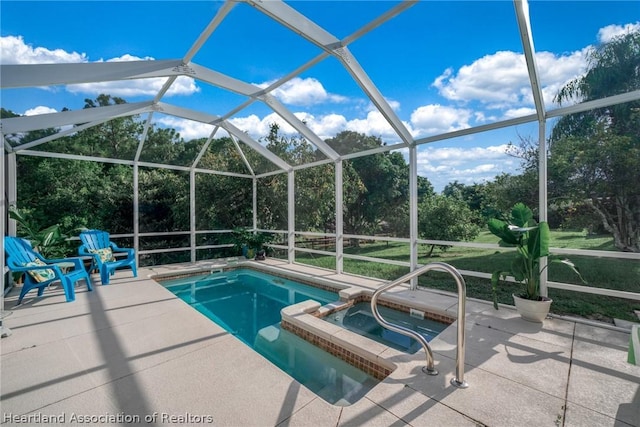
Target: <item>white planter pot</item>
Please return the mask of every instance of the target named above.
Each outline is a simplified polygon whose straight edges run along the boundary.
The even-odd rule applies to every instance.
[[[516,308],[521,317],[525,320],[533,322],[542,323],[549,312],[552,301],[552,299],[545,297],[540,297],[543,299],[539,301],[524,299],[519,297],[514,294],[513,297]]]

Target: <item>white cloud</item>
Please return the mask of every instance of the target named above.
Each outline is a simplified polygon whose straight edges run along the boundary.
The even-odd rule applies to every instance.
[[[274,123],[278,124],[280,133],[289,136],[297,134],[299,132],[276,114],[273,113],[261,118],[254,114],[243,117],[236,117],[229,120],[233,125],[242,131],[247,133],[253,140],[258,140],[268,135],[271,125]],[[323,140],[334,136],[347,128],[347,121],[343,116],[335,114],[326,115],[316,119],[313,115],[306,113],[294,113],[298,118],[306,123],[307,126]],[[208,137],[213,130],[213,126],[196,122],[190,120],[168,116],[156,120],[159,124],[176,129],[185,140],[196,138]],[[216,134],[216,138],[229,135],[225,132]]]
[[[414,137],[420,137],[426,135],[449,132],[469,127],[469,120],[472,115],[471,111],[466,109],[461,109],[434,104],[418,107],[411,115],[410,121],[414,131]]]
[[[50,107],[44,106],[39,106],[29,109],[24,112],[24,116],[33,116],[43,114],[48,114],[55,113],[59,112],[55,109]],[[74,126],[72,125],[66,125],[59,127],[60,132],[61,131],[65,131],[72,128]]]
[[[559,90],[570,81],[575,79],[582,75],[586,72],[587,64],[587,55],[591,47],[586,47],[584,49],[560,56],[549,52],[541,52],[536,55],[536,62],[539,70],[543,96],[546,108],[550,108],[554,104],[553,99]],[[575,102],[575,99],[570,102]],[[569,101],[564,104],[569,104]]]
[[[445,98],[456,101],[479,101],[486,104],[503,105],[511,105],[524,102],[519,92],[529,84],[526,66],[523,55],[509,51],[501,51],[494,54],[485,56],[468,65],[463,66],[456,72],[449,69],[436,79],[433,84]]]
[[[154,58],[152,57],[147,56],[143,58],[137,57],[129,54],[125,54],[121,56],[105,60],[107,61],[105,62],[128,62],[132,61],[149,60],[154,60]],[[104,61],[100,61],[98,62],[102,62]]]
[[[256,140],[266,136],[269,132],[272,123],[278,124],[280,134],[291,136],[299,132],[276,114],[272,113],[262,118],[260,118],[254,114],[244,117],[237,117],[229,120],[232,124],[248,134]],[[304,122],[308,128],[323,140],[334,136],[343,130],[347,129],[348,123],[344,116],[336,114],[331,114],[317,118],[312,114],[304,112],[299,112],[294,114],[298,119]]]
[[[522,108],[517,108],[509,109],[504,112],[503,117],[507,119],[512,118],[521,117],[529,115],[535,114],[536,112],[535,108],[527,107],[520,107]]]
[[[379,137],[384,141],[391,144],[399,143],[401,141],[398,135],[384,117],[379,111],[370,111],[364,119],[352,119],[347,122],[346,129],[368,135]],[[402,122],[409,132],[413,135],[414,131],[410,123]]]
[[[501,144],[501,145],[485,147],[452,147],[434,148],[428,147],[420,151],[418,155],[418,162],[430,163],[433,162],[445,162],[448,164],[460,164],[461,162],[486,160],[503,158],[506,154],[508,144]]]
[[[161,125],[161,127],[166,127],[175,129],[186,142],[193,139],[209,137],[215,126],[208,124],[171,116],[164,116],[157,117],[155,121],[157,125]],[[219,131],[216,135],[217,138],[222,137],[227,135],[226,130],[221,133]]]
[[[510,51],[501,51],[494,54],[485,56],[468,65],[463,66],[456,72],[451,69],[445,70],[439,77],[434,80],[433,86],[437,88],[442,96],[450,100],[466,103],[475,101],[479,102],[492,109],[507,109],[509,114],[504,117],[508,118],[518,111],[527,112],[521,108],[534,106],[525,60],[522,54]],[[584,73],[586,66],[586,55],[588,48],[578,51],[560,55],[549,52],[537,52],[536,61],[539,70],[543,94],[546,105],[551,105],[554,96],[560,88],[569,81]]]
[[[427,177],[437,191],[441,191],[449,183],[457,181],[467,185],[489,181],[502,172],[514,171],[518,165],[514,159],[506,154],[507,143],[488,147],[444,147],[440,148],[426,147],[419,148],[417,162],[419,175]]]
[[[533,100],[524,55],[513,51],[499,51],[493,54],[487,55],[461,67],[457,71],[448,67],[432,84],[444,98],[465,104],[473,102],[478,102],[487,108],[504,111],[502,118],[510,118],[532,112]],[[570,81],[582,76],[587,68],[587,54],[594,46],[587,46],[582,49],[560,54],[549,52],[536,52],[536,61],[545,105],[548,109],[554,105],[553,100],[558,91]],[[606,43],[618,36],[640,30],[640,21],[623,25],[611,25],[601,28],[598,33],[599,43]],[[578,98],[565,101],[563,105],[569,105],[578,101]]]
[[[273,123],[278,124],[280,133],[287,135],[291,135],[297,133],[294,128],[275,113],[271,113],[261,119],[254,114],[246,117],[241,117],[233,118],[229,120],[232,124],[249,135],[254,139],[257,140],[268,135],[270,128]]]
[[[394,111],[399,111],[400,109],[400,102],[393,100],[386,99],[387,102]]]
[[[386,98],[385,99],[385,100],[392,110],[396,112],[400,111],[400,107],[401,105],[399,101],[394,100]],[[378,109],[374,103],[370,101],[365,101],[364,104],[365,106],[363,110],[368,112],[373,111],[378,111]]]
[[[70,63],[89,62],[85,53],[69,52],[59,49],[52,50],[42,47],[34,47],[25,43],[22,36],[6,36],[0,38],[0,63],[5,64],[26,64],[49,63]]]
[[[56,113],[57,111],[56,109],[44,106],[38,106],[31,109],[25,111],[24,116],[29,116],[43,114]]]
[[[328,93],[323,86],[321,82],[314,78],[303,78],[295,77],[272,91],[271,93],[282,102],[287,105],[306,106],[320,104],[329,102],[334,103],[342,103],[348,99],[342,96]],[[274,81],[257,84],[257,86],[264,88],[268,87]]]
[[[308,128],[323,140],[330,138],[345,130],[350,130],[373,136],[379,136],[384,140],[391,143],[399,142],[398,136],[380,113],[371,111],[365,118],[349,120],[344,116],[339,114],[330,114],[318,116],[305,112],[298,112],[294,113],[296,117],[305,123]],[[276,114],[273,113],[261,118],[253,114],[249,116],[232,118],[230,122],[243,131],[249,133],[255,140],[267,135],[272,123],[277,123],[282,134],[291,136],[299,132]]]
[[[378,136],[388,143],[397,143],[401,140],[379,112],[370,111],[365,118],[349,120],[345,116],[338,114],[330,114],[317,116],[304,112],[295,113],[296,117],[305,123],[308,128],[323,140],[333,137],[341,131],[348,130],[359,132],[367,135]],[[262,118],[255,115],[244,117],[237,117],[230,120],[235,126],[251,135],[255,140],[268,135],[271,123],[277,123],[280,127],[279,131],[285,135],[293,135],[299,132],[276,114],[272,113]],[[409,129],[411,131],[410,125],[405,124]]]
[[[601,28],[598,33],[598,38],[599,42],[604,43],[610,42],[613,39],[618,36],[638,31],[640,31],[640,21],[635,23],[630,23],[623,25],[611,25]]]
[[[343,115],[335,114],[329,114],[317,118],[312,114],[304,112],[298,112],[294,114],[298,119],[304,122],[311,130],[323,140],[333,137],[337,134],[347,129],[348,122]]]
[[[342,131],[348,130],[379,137],[384,141],[390,144],[400,143],[400,138],[379,111],[369,111],[364,118],[356,118],[349,120],[343,115],[333,113],[318,116],[305,112],[298,112],[294,114],[323,140],[333,137]],[[471,111],[464,109],[459,109],[437,105],[430,105],[417,108],[412,115],[409,123],[403,122],[408,131],[416,138],[428,134],[434,134],[461,129],[469,127],[469,121],[472,115]],[[256,115],[240,118],[241,117],[231,119],[232,123],[256,139],[267,135],[271,122],[279,124],[281,133],[289,136],[298,132],[276,114],[271,114],[261,119]]]

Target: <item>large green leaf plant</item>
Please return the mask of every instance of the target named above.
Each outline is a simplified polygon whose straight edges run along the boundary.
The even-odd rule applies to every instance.
[[[31,218],[27,210],[19,209],[13,205],[8,208],[9,217],[17,222],[19,235],[25,239],[29,240],[34,250],[40,253],[44,258],[56,258],[65,256],[69,249],[67,241],[68,236],[62,232],[59,224],[55,224],[41,229],[38,224]]]
[[[500,281],[512,276],[516,281],[524,285],[523,293],[516,295],[529,300],[540,300],[540,277],[545,268],[552,263],[564,264],[570,268],[584,281],[576,266],[569,259],[560,258],[549,253],[550,230],[547,221],[537,223],[534,218],[532,210],[522,203],[516,203],[512,209],[510,218],[504,220],[495,218],[489,220],[488,227],[492,234],[500,238],[499,244],[502,246],[517,247],[509,269],[493,271],[491,279],[494,307],[498,310],[497,293],[497,287]],[[540,259],[547,256],[547,264],[542,270],[540,266]]]

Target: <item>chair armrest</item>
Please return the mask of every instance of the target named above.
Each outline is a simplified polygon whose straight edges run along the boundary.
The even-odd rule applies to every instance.
[[[128,248],[120,247],[111,241],[110,245],[114,253],[121,252],[126,252],[129,257],[133,257],[135,254],[135,249],[131,248]]]
[[[87,249],[86,245],[82,244],[78,249],[78,255],[80,256],[87,257],[91,257],[93,261],[94,265],[101,266],[103,263],[99,255],[99,254],[91,252]]]
[[[8,266],[9,270],[16,272],[26,272],[36,270],[45,270],[49,269],[55,271],[57,277],[61,277],[63,275],[62,271],[58,265],[52,264],[42,265],[24,266],[18,265],[13,262]]]
[[[89,251],[86,246],[84,244],[79,247],[78,248],[78,254],[81,256],[92,256],[97,255],[97,254],[89,252]]]

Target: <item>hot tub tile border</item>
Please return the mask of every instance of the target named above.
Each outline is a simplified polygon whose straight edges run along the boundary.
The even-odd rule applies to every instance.
[[[305,329],[283,320],[281,323],[281,328],[294,334],[338,358],[370,375],[380,381],[384,380],[394,371],[373,361],[343,347],[334,342],[330,341],[315,334]]]

